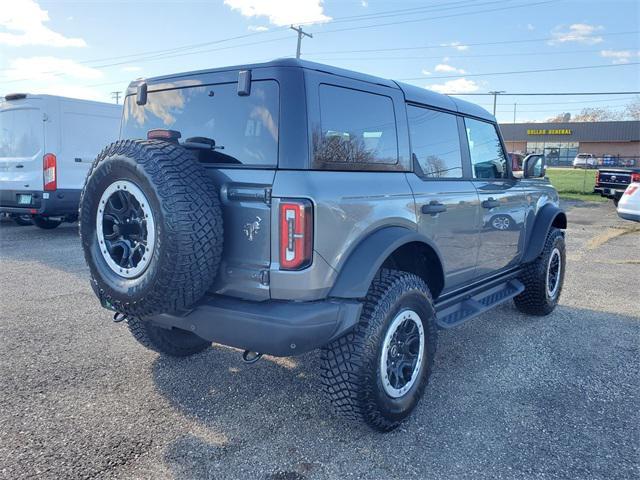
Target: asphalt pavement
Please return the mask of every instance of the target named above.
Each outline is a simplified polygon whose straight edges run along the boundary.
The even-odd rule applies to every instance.
[[[2,222],[0,233],[0,478],[199,479],[207,478],[285,480],[361,478],[370,479],[512,479],[531,478],[630,479],[640,477],[640,225],[618,219],[611,204],[568,203],[569,221],[567,274],[559,308],[545,318],[523,316],[509,303],[453,330],[441,331],[433,377],[423,399],[411,419],[393,433],[380,434],[334,417],[321,391],[318,352],[287,359],[268,357],[253,365],[243,364],[238,350],[218,346],[186,360],[165,359],[135,343],[125,325],[112,323],[110,313],[101,309],[90,288],[75,224],[48,231]]]

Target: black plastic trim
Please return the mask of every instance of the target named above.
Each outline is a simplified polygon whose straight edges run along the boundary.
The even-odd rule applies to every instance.
[[[361,302],[330,299],[316,302],[282,302],[276,301],[256,302],[220,296],[213,296],[205,299],[184,315],[175,315],[163,314],[146,319],[161,327],[170,328],[174,327],[193,332],[205,340],[242,349],[278,356],[289,356],[301,354],[320,347],[345,334],[355,326],[360,316],[362,306]]]
[[[81,193],[80,189],[60,189],[50,192],[45,192],[34,190],[4,190],[0,191],[0,212],[24,214],[35,214],[47,216],[70,215],[77,215]],[[17,200],[17,194],[31,194],[35,201],[30,205],[18,205]],[[44,197],[48,194],[48,198]]]
[[[538,257],[542,251],[548,234],[553,223],[558,216],[566,229],[567,220],[564,211],[552,204],[547,204],[541,208],[536,217],[522,261],[522,263],[527,263],[532,261]]]

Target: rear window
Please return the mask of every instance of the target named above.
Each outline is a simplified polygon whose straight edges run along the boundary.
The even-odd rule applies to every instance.
[[[41,117],[38,109],[12,109],[8,110],[0,110],[0,157],[32,157],[40,151],[41,147],[43,132],[43,126]]]
[[[396,124],[392,98],[386,96],[329,85],[320,85],[319,91],[320,105],[320,127],[313,132],[314,164],[316,168],[336,169],[355,168],[373,169],[370,166],[395,165],[398,161],[398,153]]]
[[[128,96],[125,102],[121,138],[147,138],[147,131],[155,129],[166,129],[180,131],[180,143],[186,142],[203,145],[199,152],[201,161],[246,166],[276,166],[278,155],[279,91],[277,82],[270,80],[252,81],[250,96],[237,95],[237,83],[191,87],[149,92],[145,106],[137,105],[135,95]],[[211,149],[205,147],[211,140],[215,141],[215,148]]]

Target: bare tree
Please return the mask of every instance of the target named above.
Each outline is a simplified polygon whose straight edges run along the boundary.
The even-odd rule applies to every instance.
[[[636,96],[626,107],[625,112],[626,116],[633,120],[640,120],[640,96]]]
[[[608,108],[594,107],[592,108],[585,108],[581,110],[581,112],[573,117],[573,121],[580,122],[596,122],[601,121],[620,120],[624,119],[620,112],[614,112]]]
[[[565,113],[560,113],[555,116],[548,119],[547,118],[547,122],[554,123],[562,123],[571,121],[571,113],[567,112]]]

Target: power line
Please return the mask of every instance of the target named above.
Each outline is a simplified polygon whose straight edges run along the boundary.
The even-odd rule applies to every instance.
[[[322,34],[356,30],[403,24],[449,18],[472,15],[481,13],[485,13],[528,7],[552,3],[557,3],[558,0],[546,0],[540,2],[528,3],[517,5],[481,10],[431,17],[425,17],[400,21],[374,24],[356,27],[349,27],[315,32],[319,35]]]
[[[391,51],[417,50],[448,47],[453,46],[449,43],[439,43],[441,44],[436,44],[421,46],[411,46],[388,48],[372,49],[321,51],[308,53],[306,56],[312,56],[320,54],[366,53]],[[533,43],[543,41],[549,41],[554,39],[554,37],[540,37],[532,39],[509,40],[486,42],[477,42],[471,43],[461,42],[459,46],[480,46],[525,43]],[[640,30],[636,30],[632,31],[614,32],[598,34],[598,36],[606,36],[627,35],[640,33]]]
[[[507,53],[476,54],[458,55],[454,55],[448,54],[444,55],[422,56],[397,56],[375,57],[339,57],[315,59],[315,61],[324,61],[347,60],[351,61],[355,60],[360,61],[399,60],[420,60],[439,59],[445,56],[450,59],[497,57],[504,57],[515,56],[519,57],[528,56],[547,56],[586,53],[600,52],[602,49],[591,49],[587,50],[574,50],[564,51],[542,52],[529,52]],[[619,50],[628,50],[636,47],[623,47]],[[307,53],[306,57],[310,57]]]
[[[640,91],[633,91],[613,92],[549,92],[543,93],[537,92],[515,93],[505,93],[504,96],[567,96],[598,95],[631,95],[640,94]],[[485,93],[445,93],[445,95],[474,96],[480,96],[493,95],[486,91]]]
[[[594,65],[575,67],[562,67],[547,69],[523,70],[518,71],[496,72],[492,72],[473,74],[465,74],[441,76],[429,76],[401,78],[397,80],[405,81],[416,80],[425,80],[444,79],[466,77],[473,77],[497,75],[507,75],[529,73],[536,73],[549,72],[578,70],[602,68],[608,68],[639,65],[640,62],[631,62],[624,64],[616,64]]]

